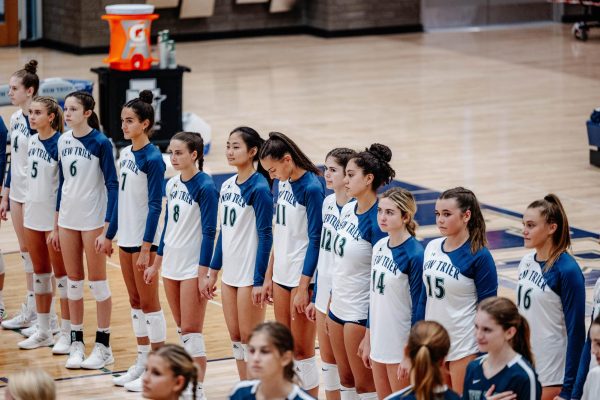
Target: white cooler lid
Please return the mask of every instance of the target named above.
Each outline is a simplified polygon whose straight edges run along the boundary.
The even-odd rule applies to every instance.
[[[118,4],[114,5],[109,5],[105,7],[106,14],[125,15],[135,15],[152,14],[154,11],[154,5],[144,4]]]

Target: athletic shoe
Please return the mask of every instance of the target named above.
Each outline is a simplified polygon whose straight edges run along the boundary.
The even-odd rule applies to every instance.
[[[182,393],[180,397],[180,400],[191,400],[193,399],[192,390],[192,386],[191,381],[186,388]],[[206,398],[203,391],[203,388],[197,385],[196,390],[196,400],[206,400]]]
[[[23,304],[21,307],[21,312],[14,317],[8,320],[4,320],[1,325],[5,329],[12,329],[10,330],[27,328],[35,324],[37,320],[37,315],[35,311],[30,310]]]
[[[4,305],[3,304],[1,308],[0,306],[0,323],[5,320],[8,316],[8,315],[4,307]]]
[[[42,347],[50,346],[54,344],[54,340],[52,334],[48,333],[43,333],[37,330],[35,333],[26,339],[18,343],[19,348],[27,350]]]
[[[85,359],[81,364],[81,368],[88,369],[100,369],[110,364],[114,363],[114,360],[111,348],[107,347],[100,343],[95,343],[94,348],[90,356]]]
[[[206,400],[206,398],[204,393],[203,388],[198,386],[196,389],[196,400]]]
[[[50,329],[53,335],[54,335],[60,332],[60,328],[58,320],[58,318],[55,313],[50,319]],[[38,329],[39,328],[38,323],[35,323],[35,324],[29,327],[30,328],[21,329],[21,334],[25,336],[25,337],[29,337],[33,335]]]
[[[79,341],[71,343],[69,351],[69,356],[66,362],[65,367],[69,369],[78,369],[82,367],[81,365],[84,360],[85,354],[85,350],[84,343]]]
[[[71,338],[69,333],[61,332],[56,336],[54,347],[52,349],[52,353],[56,355],[65,355],[70,353]]]
[[[143,391],[143,387],[142,376],[140,375],[139,377],[134,380],[129,382],[124,385],[125,389],[132,392],[141,392]]]
[[[137,365],[137,363],[128,369],[126,373],[119,376],[113,377],[113,383],[117,386],[124,386],[128,383],[136,380],[141,377],[144,372],[145,368],[144,366]]]

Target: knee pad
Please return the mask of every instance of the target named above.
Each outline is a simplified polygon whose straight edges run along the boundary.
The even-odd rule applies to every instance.
[[[64,299],[68,298],[68,280],[66,275],[64,276],[56,279],[57,288],[59,293],[59,298]]]
[[[84,281],[82,280],[78,281],[70,280],[72,279],[67,279],[68,288],[67,289],[67,296],[69,300],[81,300],[83,297],[83,287]]]
[[[336,364],[331,364],[323,362],[322,363],[323,378],[324,384],[324,389],[327,391],[334,391],[340,389],[340,380],[338,372],[338,368]]]
[[[242,347],[244,351],[244,361],[247,362],[248,362],[249,353],[248,350],[248,344],[246,344],[242,343]]]
[[[4,274],[5,270],[5,266],[3,256],[0,252],[0,274]]]
[[[102,280],[100,281],[89,281],[89,287],[94,297],[97,302],[101,302],[107,300],[111,295],[110,288],[109,288],[107,280]]]
[[[307,390],[311,390],[319,385],[319,375],[316,357],[310,357],[312,358],[301,360],[295,360],[296,371],[300,380],[301,385],[302,389]]]
[[[188,333],[182,335],[183,346],[186,351],[190,356],[194,358],[199,357],[205,357],[206,355],[205,343],[204,341],[203,334],[199,333]]]
[[[163,311],[161,310],[159,311],[145,314],[146,326],[147,333],[151,343],[158,343],[166,341],[166,322]]]
[[[136,337],[147,337],[148,335],[146,324],[143,311],[139,309],[131,309],[131,317],[133,330]]]
[[[242,347],[242,343],[238,341],[234,342],[232,342],[232,351],[234,359],[238,361],[243,361],[244,359],[244,348]]]
[[[24,267],[24,271],[27,273],[32,273],[34,272],[33,268],[33,264],[29,253],[27,252],[22,252],[20,253],[22,258]]]
[[[52,273],[45,273],[43,274],[34,274],[33,279],[33,283],[34,293],[38,295],[49,294],[53,292],[52,287],[52,281],[51,283]]]

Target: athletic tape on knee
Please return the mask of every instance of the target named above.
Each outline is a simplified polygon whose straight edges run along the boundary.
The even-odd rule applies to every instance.
[[[82,280],[76,281],[69,279],[67,281],[68,286],[67,291],[68,289],[67,295],[68,299],[76,301],[77,300],[81,300],[83,297],[83,287],[84,281]]]
[[[327,391],[334,391],[340,389],[340,380],[338,372],[338,368],[336,364],[330,364],[322,361],[322,366],[324,385],[324,389]]]
[[[232,342],[232,351],[234,359],[238,361],[243,361],[244,359],[244,348],[242,347],[242,343],[238,341],[234,341],[236,342]]]
[[[0,274],[4,274],[5,270],[5,266],[3,257],[1,253],[0,254]]]
[[[247,362],[248,362],[249,353],[248,348],[248,344],[242,343],[242,347],[244,351],[244,361]]]
[[[107,280],[102,280],[98,281],[89,281],[89,287],[96,301],[101,302],[107,300],[111,295],[110,288],[109,288]]]
[[[182,335],[183,346],[186,351],[190,356],[194,358],[199,357],[205,357],[206,355],[205,343],[204,341],[203,334],[199,333],[188,333]]]
[[[146,323],[143,311],[139,309],[131,309],[131,317],[133,330],[136,337],[147,337],[148,335]]]
[[[33,280],[33,286],[35,294],[40,295],[52,293],[52,284],[51,279],[52,275],[51,273],[37,274],[34,273]]]
[[[310,357],[312,358],[301,360],[295,360],[296,367],[296,371],[300,379],[302,389],[307,390],[311,390],[319,385],[319,373],[317,364],[316,357]]]
[[[159,311],[145,314],[146,324],[146,329],[151,343],[160,343],[166,341],[166,322],[163,311],[161,310]]]
[[[60,299],[64,299],[68,298],[68,281],[67,276],[62,276],[64,277],[56,278],[56,282],[59,295]]]
[[[24,271],[27,273],[32,273],[34,272],[33,268],[33,264],[31,260],[30,254],[27,252],[22,252],[20,253],[22,258],[24,267]]]
[[[354,387],[345,387],[340,385],[340,399],[343,400],[359,400],[358,396]]]

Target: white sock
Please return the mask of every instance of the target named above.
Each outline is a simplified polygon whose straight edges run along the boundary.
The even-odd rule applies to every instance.
[[[37,314],[38,320],[38,328],[40,332],[48,334],[50,330],[50,314],[48,313],[39,313]]]
[[[151,350],[151,346],[149,345],[137,345],[138,355],[138,357],[137,364],[141,366],[145,366],[146,364],[149,353]]]
[[[110,327],[104,328],[99,328],[98,326],[97,331],[100,332],[109,334],[110,332]]]
[[[368,393],[364,393],[358,394],[359,399],[362,400],[377,400],[377,393],[375,392],[372,392]]]
[[[30,310],[35,311],[36,309],[35,296],[33,291],[27,291],[26,304],[27,309]]]
[[[70,320],[64,319],[63,319],[61,321],[61,331],[69,335],[71,330],[71,325]]]
[[[71,324],[71,331],[83,331],[83,324],[78,324],[80,325],[75,324]]]
[[[358,396],[354,387],[350,388],[342,386],[340,386],[340,394],[341,400],[358,400]]]

